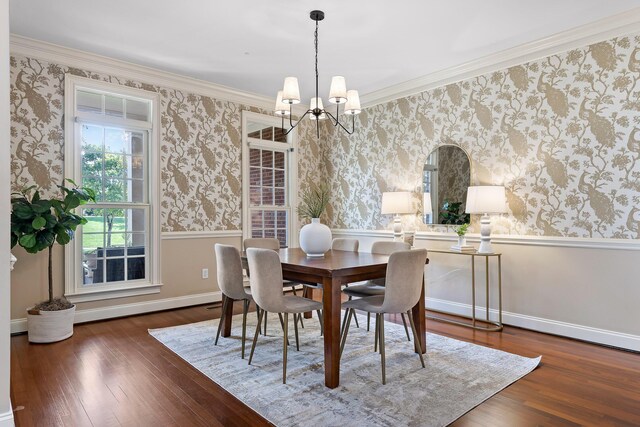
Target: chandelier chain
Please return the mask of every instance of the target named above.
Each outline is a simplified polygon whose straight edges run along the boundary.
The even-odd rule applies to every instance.
[[[319,92],[318,85],[319,74],[318,69],[318,31],[319,21],[316,21],[316,27],[314,35],[315,37],[315,72],[316,94],[316,100],[317,100]],[[317,105],[316,103],[316,107],[317,109]]]

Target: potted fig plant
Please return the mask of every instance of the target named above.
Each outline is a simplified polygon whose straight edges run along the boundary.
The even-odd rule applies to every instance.
[[[320,223],[320,217],[327,207],[329,200],[329,189],[324,183],[315,188],[308,188],[303,192],[302,199],[297,209],[298,215],[302,218],[307,219],[311,219],[311,223],[304,225],[300,231],[299,241],[300,247],[309,257],[324,257],[324,254],[331,248],[332,238],[330,229],[325,225]]]
[[[34,185],[12,195],[11,232],[11,247],[20,246],[30,253],[36,253],[48,249],[48,299],[28,310],[27,319],[29,341],[43,343],[59,341],[70,337],[73,333],[73,325],[75,306],[67,301],[64,297],[54,298],[52,270],[52,250],[55,243],[66,246],[73,238],[77,226],[88,222],[85,218],[73,212],[75,208],[91,201],[95,202],[95,194],[93,190],[79,187],[71,180],[67,180],[72,186],[57,185],[61,192],[61,198],[42,199],[38,188]]]

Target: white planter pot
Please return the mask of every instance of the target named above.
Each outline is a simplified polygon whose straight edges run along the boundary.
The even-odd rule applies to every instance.
[[[466,245],[466,236],[458,236],[458,241],[457,245],[461,247]]]
[[[28,341],[34,343],[48,343],[60,341],[68,338],[73,335],[73,325],[76,306],[74,305],[70,308],[65,310],[53,311],[40,311],[39,314],[27,314]]]
[[[308,257],[324,257],[324,254],[331,248],[332,240],[331,230],[325,225],[320,223],[319,218],[313,218],[311,223],[304,226],[300,229],[299,243],[302,250],[306,253]]]

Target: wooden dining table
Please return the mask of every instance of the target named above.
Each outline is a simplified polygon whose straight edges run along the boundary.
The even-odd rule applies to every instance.
[[[349,283],[385,277],[389,256],[370,253],[332,250],[328,251],[323,258],[309,258],[300,248],[287,248],[279,251],[282,267],[283,279],[303,283],[322,284],[323,319],[324,325],[324,349],[325,385],[330,388],[338,387],[340,375],[340,352],[341,290],[342,286]],[[423,353],[426,351],[425,308],[425,290],[423,277],[421,296],[412,310],[412,314]],[[229,336],[231,329],[231,319],[233,311],[233,305],[231,300],[228,305],[222,332],[223,336]]]

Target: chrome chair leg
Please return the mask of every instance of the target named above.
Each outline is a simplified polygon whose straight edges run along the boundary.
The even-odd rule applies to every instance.
[[[405,331],[408,341],[412,341],[411,340],[405,317],[405,314],[403,313],[401,313],[401,316]]]
[[[366,329],[368,333],[370,330],[370,324],[371,314],[369,311],[367,314],[367,327]]]
[[[425,366],[420,340],[419,340],[417,335],[414,321],[410,311],[408,311],[407,314],[409,318],[412,331],[414,337],[414,341],[416,346],[418,350],[418,354],[423,368],[425,368]]]
[[[385,385],[386,383],[386,376],[385,345],[384,328],[384,324],[383,313],[377,315],[380,323],[379,329],[380,339],[379,337],[380,347],[381,362],[382,370],[382,384]]]
[[[298,324],[296,320],[296,316],[300,316],[301,318],[301,314],[296,315],[294,312],[294,329],[296,345],[296,351],[299,351],[299,341]],[[285,312],[285,319],[287,315]]]
[[[228,304],[228,298],[224,295],[221,297],[223,298],[222,305],[222,310],[219,323],[215,340],[214,345],[217,345],[219,337],[221,333],[223,322],[224,322],[225,314]]]
[[[244,359],[245,355],[245,349],[246,331],[247,317],[250,300],[244,300],[243,303],[243,316],[242,333],[241,354],[241,358]]]
[[[375,323],[375,333],[374,348],[374,352],[378,352],[378,348],[379,330],[379,323],[378,314],[376,314]]]
[[[264,318],[263,336],[267,336],[267,313],[265,313]]]
[[[347,337],[353,311],[353,309],[347,309],[345,314],[347,314],[347,318],[345,323],[345,327],[342,336],[342,340],[340,348],[340,355],[342,356]]]
[[[250,366],[254,352],[256,345],[259,332],[260,324],[261,324],[263,315],[265,315],[265,310],[259,310],[258,317],[258,323],[257,323],[253,341],[250,353],[250,355],[248,363]]]
[[[283,329],[284,333],[283,344],[283,384],[286,384],[286,375],[287,359],[288,337],[288,313],[284,312],[284,325]]]

